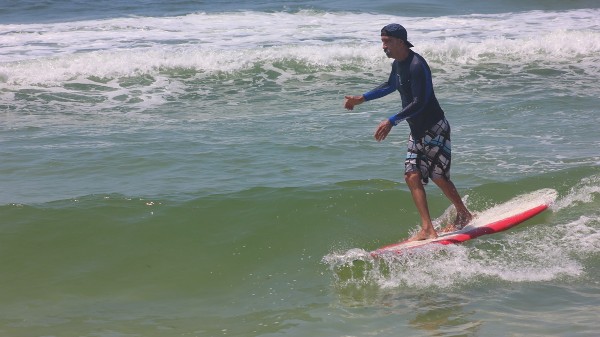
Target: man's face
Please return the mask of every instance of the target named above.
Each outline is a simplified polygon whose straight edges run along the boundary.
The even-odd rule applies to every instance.
[[[389,58],[397,58],[404,43],[401,39],[396,38],[388,36],[381,36],[382,46],[384,51]]]

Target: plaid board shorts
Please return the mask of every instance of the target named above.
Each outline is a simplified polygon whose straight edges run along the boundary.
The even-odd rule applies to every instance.
[[[421,177],[423,184],[427,184],[430,178],[439,178],[441,177],[450,180],[451,154],[450,125],[446,118],[442,118],[438,123],[428,130],[422,138],[415,141],[411,135],[409,136],[408,149],[405,162],[405,173],[416,172],[421,172]]]

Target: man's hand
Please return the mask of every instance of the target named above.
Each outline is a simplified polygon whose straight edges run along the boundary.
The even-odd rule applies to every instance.
[[[348,110],[353,110],[354,106],[358,105],[364,102],[364,98],[361,94],[360,96],[345,96],[345,100],[344,107]]]
[[[391,122],[390,121],[386,119],[380,123],[376,131],[374,136],[377,141],[379,142],[385,139],[391,130],[393,126]]]

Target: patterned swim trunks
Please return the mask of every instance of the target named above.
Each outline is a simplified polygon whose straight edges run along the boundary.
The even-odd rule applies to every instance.
[[[428,130],[422,138],[415,141],[411,134],[409,138],[408,147],[405,163],[405,174],[411,172],[421,172],[421,176],[423,184],[427,184],[430,177],[434,179],[440,177],[450,180],[451,153],[450,126],[447,120],[443,118],[438,123]]]

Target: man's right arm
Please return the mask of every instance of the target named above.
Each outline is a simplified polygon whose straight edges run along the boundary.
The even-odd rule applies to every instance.
[[[345,96],[345,102],[344,107],[349,110],[353,110],[354,106],[358,105],[364,102],[380,98],[385,96],[397,90],[397,85],[395,64],[393,64],[391,72],[387,82],[380,85],[374,89],[362,95],[356,96]]]
[[[389,76],[388,81],[380,85],[374,89],[364,94],[363,95],[365,101],[369,101],[383,97],[397,90],[398,82],[396,78],[396,65],[394,62]]]

